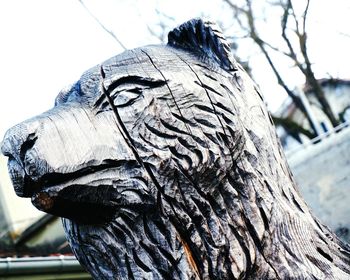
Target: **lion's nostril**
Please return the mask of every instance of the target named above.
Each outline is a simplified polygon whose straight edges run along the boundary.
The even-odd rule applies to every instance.
[[[20,123],[14,126],[7,131],[1,144],[1,151],[5,156],[9,157],[11,156],[20,162],[24,159],[26,152],[33,147],[34,144],[37,139],[37,132],[41,124],[39,119],[33,119]]]
[[[26,140],[23,143],[20,148],[20,158],[23,163],[25,156],[25,155],[27,151],[33,147],[35,143],[38,138],[39,137],[35,136],[35,133],[32,133],[28,135]]]

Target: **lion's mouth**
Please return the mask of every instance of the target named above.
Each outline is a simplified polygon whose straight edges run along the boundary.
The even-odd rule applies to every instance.
[[[25,170],[23,166],[17,160],[12,157],[9,157],[8,162],[8,167],[9,173],[12,183],[12,184],[17,195],[21,197],[31,197],[39,188],[39,182],[35,181],[29,176],[27,175]]]
[[[62,173],[54,172],[45,174],[39,177],[39,179],[34,179],[26,173],[25,168],[13,158],[9,158],[8,163],[8,167],[11,179],[16,192],[18,196],[23,197],[31,197],[35,194],[45,189],[49,189],[61,185],[65,185],[70,182],[77,181],[81,178],[85,177],[91,174],[96,174],[104,171],[110,169],[124,167],[131,169],[135,168],[138,165],[136,161],[128,160],[104,160],[102,164],[88,166],[79,168],[78,170],[71,172]]]
[[[136,161],[124,160],[107,160],[96,166],[89,166],[81,168],[76,171],[68,173],[53,173],[45,174],[37,180],[33,180],[30,176],[26,174],[24,169],[19,163],[14,160],[9,160],[9,168],[12,181],[16,192],[19,196],[26,197],[31,197],[32,203],[40,210],[59,216],[82,221],[85,217],[89,217],[89,221],[94,220],[102,221],[114,213],[116,208],[120,207],[124,203],[122,193],[125,187],[128,176],[138,178],[135,174],[140,170],[139,165]],[[142,180],[133,186],[138,192],[147,191],[145,186],[142,190]],[[120,190],[116,189],[120,186]]]

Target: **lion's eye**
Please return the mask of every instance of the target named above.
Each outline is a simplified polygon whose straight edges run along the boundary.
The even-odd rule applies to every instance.
[[[117,107],[124,107],[128,106],[132,104],[138,99],[141,97],[142,89],[137,87],[136,88],[126,89],[128,90],[119,91],[115,93],[111,96],[114,101],[114,105]]]

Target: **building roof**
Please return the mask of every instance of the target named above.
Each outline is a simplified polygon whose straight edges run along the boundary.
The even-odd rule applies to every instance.
[[[331,78],[321,78],[323,79],[318,79],[318,81],[321,86],[321,87],[325,87],[329,86],[336,87],[340,85],[345,85],[350,86],[350,80],[345,79]],[[305,84],[303,88],[303,91],[306,93],[312,93],[312,86],[309,84]]]
[[[290,98],[287,98],[282,104],[275,113],[277,116],[284,117],[289,117],[293,115],[297,109],[297,108]],[[322,88],[323,87],[328,87],[326,86],[336,87],[340,85],[345,85],[350,87],[350,80],[345,79],[329,78],[322,78],[324,79],[319,79],[318,81]],[[312,92],[312,88],[310,85],[306,84],[302,87],[302,90],[307,94],[313,93]]]

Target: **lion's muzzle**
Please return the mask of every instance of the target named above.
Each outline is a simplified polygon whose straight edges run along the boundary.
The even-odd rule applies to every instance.
[[[36,189],[37,185],[28,175],[28,171],[30,172],[31,169],[30,162],[25,163],[25,159],[27,151],[32,149],[37,139],[32,125],[27,125],[23,123],[8,130],[5,136],[1,146],[1,150],[4,155],[8,157],[8,167],[10,175],[16,194],[21,197],[31,197]]]
[[[1,152],[8,157],[8,167],[13,186],[17,195],[21,197],[30,197],[35,207],[47,213],[83,222],[103,221],[110,218],[122,208],[144,209],[145,205],[152,205],[153,201],[147,176],[140,164],[135,158],[117,127],[114,115],[110,110],[105,113],[98,113],[81,105],[71,104],[67,105],[60,105],[40,115],[19,124],[8,130],[1,145]]]

